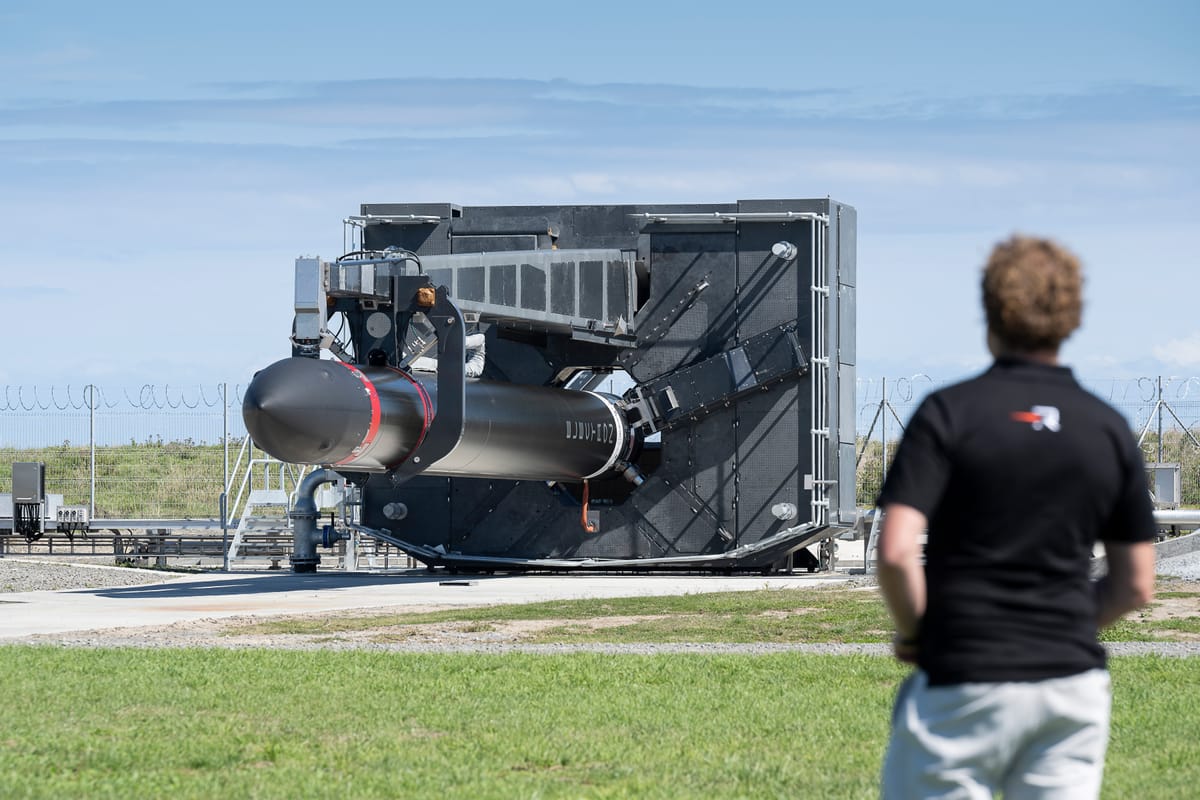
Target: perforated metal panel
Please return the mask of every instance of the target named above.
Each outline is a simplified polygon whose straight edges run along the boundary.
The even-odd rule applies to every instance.
[[[432,204],[363,206],[363,214],[432,215],[437,218],[421,224],[373,225],[362,232],[365,246],[404,246],[420,254],[433,281],[447,285],[464,310],[481,313],[487,337],[486,379],[545,385],[569,367],[625,368],[640,385],[682,386],[678,393],[704,406],[704,414],[671,423],[661,433],[661,458],[640,487],[615,492],[597,483],[593,508],[602,524],[595,534],[582,529],[578,488],[464,478],[370,489],[365,501],[367,520],[380,520],[377,505],[385,498],[405,497],[412,511],[403,535],[469,553],[518,558],[646,558],[719,553],[762,540],[810,518],[809,492],[804,482],[811,468],[814,409],[812,376],[800,370],[759,388],[756,369],[779,361],[781,339],[755,351],[756,336],[790,325],[806,358],[811,352],[813,254],[825,240],[817,234],[829,228],[825,276],[830,298],[822,312],[830,345],[827,387],[817,400],[830,426],[828,457],[822,465],[831,483],[831,518],[849,524],[854,516],[853,478],[856,255],[854,209],[828,200],[784,200],[703,205],[617,206],[466,207]],[[775,503],[794,504],[800,515],[783,521],[770,512]],[[649,271],[648,294],[639,299],[636,260]],[[779,258],[771,246],[785,242],[795,245],[795,259]],[[702,219],[726,214],[725,223]]]
[[[635,299],[632,295],[633,253],[611,249],[473,252],[422,257],[422,267],[436,284],[445,285],[461,310],[478,314],[486,321],[511,320],[569,330],[632,333]],[[547,309],[547,283],[551,292]]]

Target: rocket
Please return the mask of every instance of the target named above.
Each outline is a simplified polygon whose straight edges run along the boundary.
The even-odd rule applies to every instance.
[[[243,417],[253,441],[273,457],[289,463],[327,466],[339,471],[383,473],[402,467],[424,474],[513,480],[584,481],[624,469],[635,454],[640,441],[613,397],[594,392],[480,380],[466,380],[461,437],[445,455],[431,460],[422,456],[422,446],[438,409],[437,381],[390,366],[361,366],[339,361],[294,356],[277,362],[257,373],[244,394]]]

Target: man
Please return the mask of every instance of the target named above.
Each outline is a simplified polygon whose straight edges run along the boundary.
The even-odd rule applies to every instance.
[[[895,656],[918,667],[899,689],[883,776],[884,798],[977,798],[1003,792],[1005,799],[1098,797],[1108,736],[1110,691],[1105,655],[1096,631],[1151,600],[1154,580],[1153,519],[1141,455],[1124,418],[1078,385],[1069,369],[1058,364],[1059,345],[1081,323],[1082,279],[1078,259],[1051,241],[1015,236],[995,248],[983,272],[983,294],[993,366],[981,376],[930,394],[911,419],[878,502],[885,514],[879,545],[879,584],[896,626]],[[1089,582],[1089,561],[1096,540],[1105,542],[1108,576],[1094,585]],[[921,566],[920,536],[927,531],[925,566]]]
[[[466,334],[465,341],[465,353],[466,363],[464,375],[468,378],[477,378],[482,375],[486,362],[486,337],[483,333]],[[437,358],[421,356],[414,359],[411,365],[414,372],[422,372],[437,373]]]

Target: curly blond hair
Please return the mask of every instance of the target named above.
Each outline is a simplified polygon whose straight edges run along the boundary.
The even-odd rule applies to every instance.
[[[1026,352],[1056,349],[1082,322],[1082,272],[1079,260],[1071,253],[1056,243],[1046,239],[1015,235],[994,248],[984,269],[982,278],[983,300],[989,330],[1009,349]]]

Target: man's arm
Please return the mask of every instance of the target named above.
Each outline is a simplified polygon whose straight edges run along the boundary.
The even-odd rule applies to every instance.
[[[891,503],[884,507],[884,517],[879,543],[878,581],[884,598],[895,624],[897,635],[895,650],[897,657],[905,661],[915,661],[916,651],[915,642],[926,603],[926,588],[924,571],[920,563],[920,537],[927,527],[927,517],[919,510],[903,504]]]
[[[465,339],[465,344],[467,356],[465,371],[465,377],[472,378],[477,378],[482,375],[486,362],[486,339],[484,334],[468,334]]]
[[[1142,607],[1152,601],[1155,576],[1155,551],[1152,543],[1148,541],[1129,543],[1106,541],[1105,546],[1108,571],[1106,576],[1098,581],[1096,587],[1098,625],[1102,628],[1114,623],[1127,613]]]

